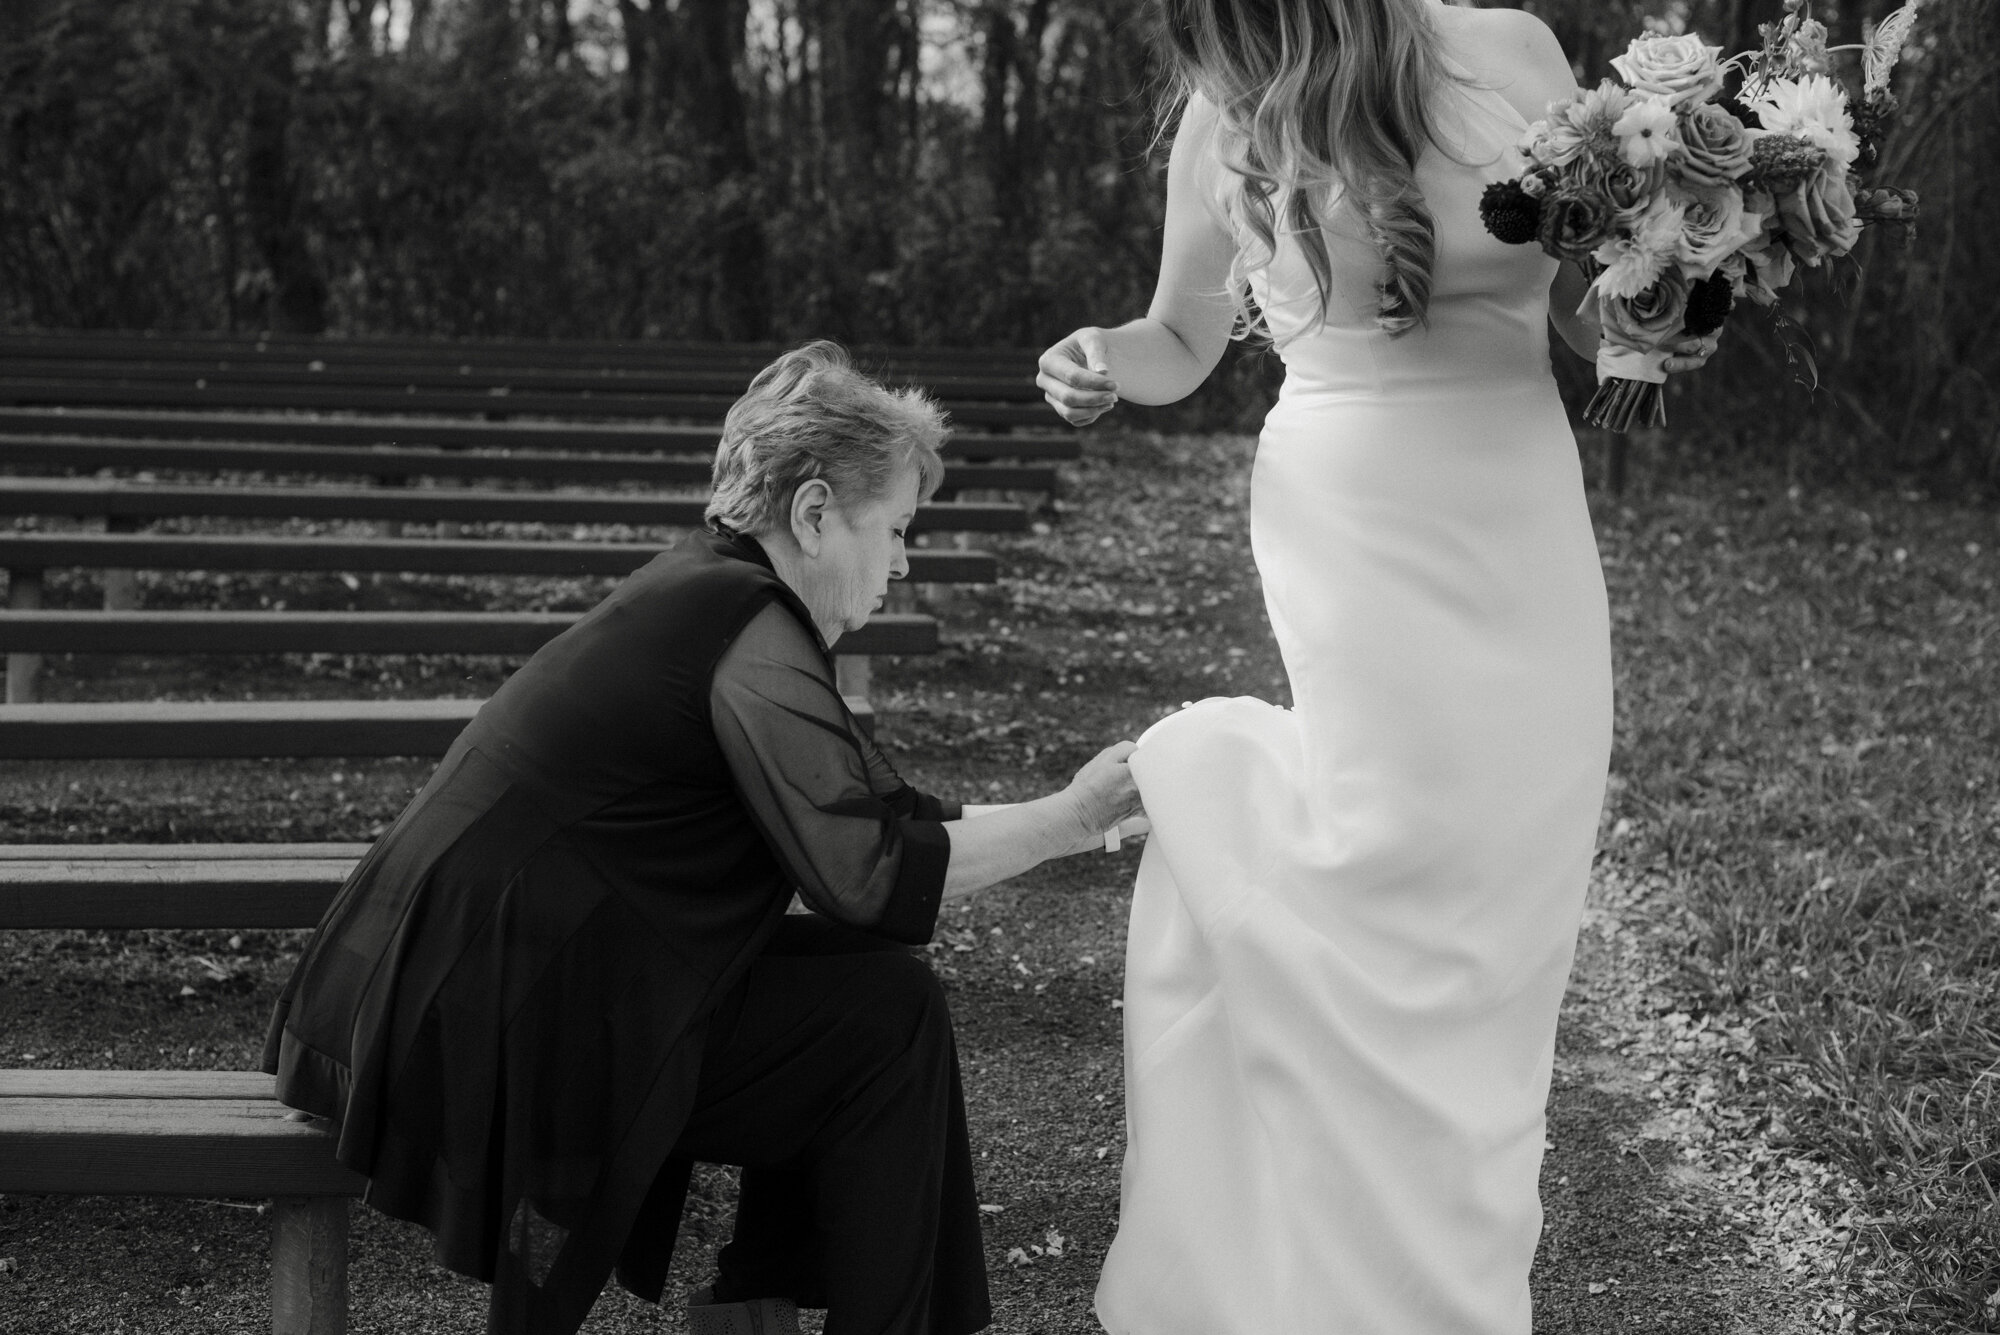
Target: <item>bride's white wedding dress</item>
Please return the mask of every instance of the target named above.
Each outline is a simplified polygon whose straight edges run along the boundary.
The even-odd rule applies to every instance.
[[[1438,233],[1429,327],[1392,341],[1373,328],[1378,259],[1359,237],[1334,238],[1336,293],[1327,327],[1282,345],[1287,378],[1259,442],[1252,481],[1252,546],[1296,704],[1289,711],[1249,698],[1204,700],[1153,727],[1131,760],[1153,826],[1132,908],[1125,999],[1128,1130],[1120,1224],[1097,1291],[1097,1313],[1114,1335],[1525,1335],[1531,1327],[1527,1277],[1542,1218],[1537,1193],[1557,1012],[1573,951],[1604,786],[1612,725],[1606,600],[1573,437],[1550,375],[1545,301],[1555,266],[1534,246],[1504,246],[1483,231],[1476,204],[1525,122],[1497,93],[1463,88],[1440,96],[1445,132],[1471,166],[1431,149],[1418,176]],[[1315,286],[1297,250],[1283,245],[1257,291],[1280,343],[1313,309]]]

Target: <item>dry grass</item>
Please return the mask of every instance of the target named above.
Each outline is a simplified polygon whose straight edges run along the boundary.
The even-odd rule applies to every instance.
[[[1762,1105],[1799,1153],[1825,1157],[1862,1187],[1845,1274],[1863,1330],[2000,1330],[2000,1098],[2000,690],[2000,528],[1991,514],[1908,493],[1804,494],[1775,477],[1678,478],[1601,509],[1601,533],[1616,615],[1621,704],[1612,816],[1623,831],[1606,856],[1671,879],[1703,929],[1684,973],[1691,1000],[1751,1022],[1760,1055],[1735,1097]]]

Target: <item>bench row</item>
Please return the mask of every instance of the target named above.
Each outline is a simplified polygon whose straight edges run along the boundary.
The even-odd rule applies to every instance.
[[[112,440],[135,439],[364,446],[383,445],[611,454],[664,453],[712,456],[721,434],[718,425],[686,423],[615,423],[347,414],[322,416],[300,413],[154,412],[72,407],[0,408],[0,438],[42,435]],[[1080,455],[1079,440],[1074,434],[953,432],[942,449],[947,459],[1074,459]]]
[[[140,519],[194,516],[315,520],[382,519],[422,522],[476,522],[623,525],[696,529],[702,525],[707,496],[664,496],[647,492],[519,491],[472,487],[383,488],[330,485],[282,486],[156,483],[93,479],[0,477],[0,515],[117,516]],[[1026,512],[1016,503],[929,502],[919,507],[913,532],[1017,532],[1029,527]]]
[[[661,346],[335,344],[319,341],[129,340],[82,336],[68,342],[0,339],[0,401],[63,406],[0,409],[0,458],[18,467],[469,478],[697,487],[707,481],[707,460],[640,457],[713,451],[714,426],[521,420],[521,415],[717,417],[746,378],[775,351]],[[274,1102],[270,1078],[250,1072],[0,1072],[0,1191],[273,1197],[272,1318],[275,1335],[337,1335],[345,1326],[347,1201],[363,1184],[335,1163],[325,1130]],[[37,610],[43,571],[60,567],[627,574],[654,552],[642,544],[22,532],[0,537],[14,610],[0,615],[0,645],[15,666],[41,652],[528,652],[573,620],[570,614],[413,613],[53,612]],[[326,845],[0,848],[0,927],[303,926],[313,924],[363,849]],[[441,755],[479,706],[476,700],[0,705],[0,755],[19,757]],[[116,523],[194,514],[263,519],[351,518],[688,526],[698,521],[701,498],[434,488],[172,486],[22,478],[0,481],[0,513],[105,516]],[[1027,372],[998,373],[977,359],[923,358],[869,365],[967,399],[956,420],[1004,427],[1048,420],[1021,390]],[[1049,490],[1047,469],[968,465],[963,460],[1074,458],[1071,437],[956,435],[949,489]],[[924,653],[938,643],[931,618],[888,615],[840,642],[843,650]],[[1019,506],[929,505],[921,518],[932,530],[1010,531],[1026,525]],[[910,575],[920,581],[994,578],[994,558],[978,552],[916,549]],[[135,408],[287,408],[285,414],[123,412]]]
[[[0,374],[0,404],[19,406],[55,405],[134,408],[300,410],[361,413],[408,412],[571,418],[666,418],[720,420],[735,402],[742,388],[705,392],[639,393],[622,391],[556,392],[534,388],[520,390],[436,388],[402,385],[252,383],[235,374],[217,373],[160,379],[142,378],[128,369],[115,367],[102,370],[78,369],[68,376]],[[1046,426],[1051,416],[1036,392],[1036,402],[1009,402],[960,398],[943,400],[953,422],[977,426]]]
[[[658,370],[727,367],[754,373],[792,345],[772,342],[714,343],[684,340],[557,340],[514,338],[445,339],[413,336],[346,337],[302,334],[136,333],[105,331],[29,332],[0,330],[0,356],[76,360],[287,362],[320,363],[328,366],[373,364]],[[961,374],[1032,379],[1037,351],[1014,347],[955,348],[938,346],[854,345],[847,349],[857,365],[872,373],[920,381],[927,375]]]
[[[666,368],[601,366],[554,369],[486,363],[438,364],[384,353],[381,359],[328,361],[318,352],[303,352],[291,357],[134,359],[102,358],[84,362],[58,357],[0,354],[0,378],[34,381],[88,379],[164,385],[198,383],[210,388],[230,386],[295,387],[308,394],[335,389],[387,389],[418,396],[435,391],[505,395],[529,394],[626,395],[649,399],[725,395],[732,401],[746,389],[757,368],[724,365]],[[940,368],[915,379],[907,375],[887,377],[894,383],[916,383],[946,405],[994,402],[1036,403],[1042,395],[1028,376]]]
[[[629,481],[664,487],[706,486],[712,475],[713,457],[646,454],[593,454],[528,451],[499,452],[428,446],[303,445],[265,442],[98,439],[36,434],[0,434],[0,458],[12,466],[87,471],[110,469],[281,474],[362,475],[380,480],[437,477],[541,481],[575,484]],[[1055,490],[1055,469],[1050,464],[980,463],[948,458],[942,493],[973,489],[1047,493]]]

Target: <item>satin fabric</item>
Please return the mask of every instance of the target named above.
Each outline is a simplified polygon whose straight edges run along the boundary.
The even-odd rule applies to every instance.
[[[1439,236],[1428,328],[1391,340],[1372,325],[1379,265],[1365,238],[1348,228],[1334,236],[1336,289],[1326,328],[1302,333],[1316,293],[1302,258],[1286,243],[1256,285],[1288,371],[1259,443],[1252,480],[1251,543],[1295,703],[1289,710],[1250,698],[1202,700],[1146,732],[1131,762],[1154,828],[1137,877],[1127,957],[1125,1016],[1128,1139],[1119,1228],[1097,1291],[1097,1313],[1112,1335],[1266,1335],[1273,1331],[1379,1335],[1528,1335],[1528,1272],[1542,1219],[1537,1194],[1557,1011],[1573,952],[1610,752],[1611,680],[1605,595],[1574,442],[1550,375],[1546,301],[1554,266],[1533,246],[1503,246],[1481,227],[1478,193],[1505,174],[1523,119],[1492,90],[1454,85],[1437,96],[1448,152],[1427,151],[1418,176]]]

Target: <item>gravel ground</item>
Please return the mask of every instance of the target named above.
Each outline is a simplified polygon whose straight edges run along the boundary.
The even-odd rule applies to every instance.
[[[1753,1182],[1696,1166],[1681,1150],[1700,1141],[1706,1166],[1719,1154],[1699,1114],[1695,1080],[1660,1073],[1675,1027],[1647,1010],[1661,966],[1640,905],[1600,885],[1563,1019],[1543,1187],[1547,1219],[1534,1279],[1538,1333],[1572,1335],[1611,1329],[1697,1335],[1818,1330],[1821,1296],[1789,1269]],[[1089,1297],[1114,1228],[1122,1137],[1118,993],[1133,852],[1070,860],[950,910],[931,957],[946,975],[960,1034],[986,1218],[997,1335],[1095,1332]],[[187,1333],[268,1330],[264,1219],[245,1202],[44,1197],[0,1197],[0,1328],[18,1335],[65,1331]],[[206,933],[160,933],[125,942],[116,971],[102,968],[103,937],[13,934],[2,967],[10,1064],[32,1051],[40,1064],[249,1066],[272,991],[289,960],[289,934],[211,940]],[[484,1290],[435,1268],[422,1232],[356,1209],[352,1282],[355,1332],[472,1332],[483,1328]],[[717,1170],[702,1178],[672,1282],[677,1295],[706,1279],[708,1257],[727,1232],[731,1183]],[[605,1333],[682,1329],[678,1298],[657,1309],[612,1290],[586,1329]],[[196,959],[223,965],[231,981],[217,980]]]
[[[1561,1028],[1543,1190],[1547,1223],[1534,1277],[1538,1332],[1549,1335],[1622,1330],[1727,1335],[1839,1328],[1825,1277],[1843,1234],[1810,1210],[1829,1185],[1714,1096],[1747,1041],[1689,1017],[1666,981],[1687,934],[1667,889],[1626,883],[1609,861],[1597,886]],[[952,646],[934,660],[884,664],[875,681],[886,746],[913,783],[956,795],[1011,801],[1050,789],[1105,739],[1137,733],[1167,703],[1223,692],[1283,699],[1283,678],[1262,620],[1241,519],[1248,443],[1102,438],[1033,535],[1006,550],[1002,585],[942,597]],[[996,1335],[1092,1333],[1091,1288],[1115,1224],[1122,1140],[1119,993],[1134,849],[1050,866],[949,911],[931,956],[947,981],[959,1030],[986,1222]],[[299,936],[283,932],[0,933],[0,1064],[15,1066],[249,1068]],[[208,1333],[268,1330],[266,1223],[246,1202],[0,1196],[0,1332]],[[429,770],[418,764],[0,765],[0,839],[44,841],[364,838],[391,818]],[[417,662],[381,667],[337,659],[253,662],[224,677],[215,661],[158,664],[52,659],[48,698],[143,698],[160,693],[426,694],[491,688],[495,667]],[[436,1269],[422,1233],[356,1209],[351,1279],[356,1333],[482,1330],[485,1291]],[[597,1332],[676,1331],[685,1289],[703,1281],[732,1207],[726,1173],[701,1177],[665,1307],[607,1292],[587,1328]],[[362,606],[378,589],[284,588],[301,605]],[[54,603],[88,606],[96,591],[55,585]],[[248,606],[281,591],[246,587],[231,595]],[[148,603],[184,596],[160,585]],[[456,593],[489,606],[486,589]]]

